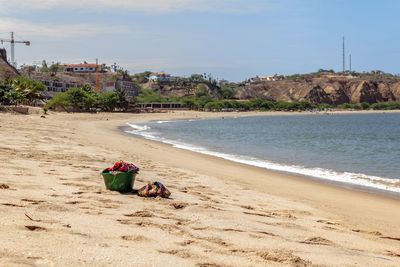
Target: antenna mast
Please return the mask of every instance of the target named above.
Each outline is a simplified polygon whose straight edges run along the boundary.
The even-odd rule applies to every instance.
[[[345,37],[343,37],[342,49],[342,53],[343,73],[345,72]]]
[[[352,71],[352,57],[350,53],[349,55],[349,69],[351,73]]]

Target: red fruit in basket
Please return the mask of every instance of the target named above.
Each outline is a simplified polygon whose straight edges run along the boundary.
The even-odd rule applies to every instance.
[[[104,169],[104,171],[109,172],[115,171],[124,172],[129,172],[138,173],[139,169],[138,167],[131,163],[124,162],[122,161],[118,161],[112,166],[114,167]]]
[[[123,162],[121,161],[117,162],[116,162],[113,167],[112,169],[115,171],[119,169],[123,164]]]
[[[128,166],[125,164],[119,168],[118,171],[124,172],[128,172]]]
[[[139,168],[133,164],[131,163],[127,163],[128,169],[130,171],[134,172],[138,172],[139,170]]]

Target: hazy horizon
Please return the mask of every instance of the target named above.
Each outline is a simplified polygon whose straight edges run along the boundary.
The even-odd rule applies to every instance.
[[[39,63],[44,59],[49,62],[78,63],[85,61],[94,62],[97,57],[101,63],[111,64],[115,62],[132,73],[148,70],[169,72],[174,75],[187,76],[193,73],[211,73],[215,78],[239,81],[257,75],[306,73],[324,69],[342,70],[342,36],[346,37],[346,62],[352,53],[352,69],[360,72],[378,69],[390,73],[399,73],[397,64],[400,53],[400,40],[395,34],[400,24],[397,14],[400,2],[392,0],[381,1],[341,0],[320,1],[280,0],[239,0],[234,1],[222,0],[138,0],[134,1],[122,0],[107,1],[103,0],[58,1],[50,0],[0,0],[0,38],[9,39],[9,32],[14,31],[17,40],[28,40],[32,42],[30,48],[16,43],[16,60],[19,65]],[[9,43],[4,43],[1,47],[5,47],[9,53]]]

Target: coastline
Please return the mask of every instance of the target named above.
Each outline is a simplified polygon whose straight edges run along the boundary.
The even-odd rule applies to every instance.
[[[166,153],[174,154],[174,159],[162,157],[157,157],[158,160],[171,166],[178,167],[182,166],[182,162],[186,163],[186,168],[190,167],[184,159],[189,158],[191,162],[198,162],[189,168],[197,173],[222,177],[231,181],[238,183],[246,189],[258,190],[276,195],[283,196],[296,200],[300,199],[312,205],[316,205],[319,209],[325,209],[326,212],[336,212],[341,211],[340,215],[346,217],[347,220],[355,226],[359,226],[368,221],[367,227],[379,227],[379,230],[389,230],[390,234],[400,235],[400,231],[396,231],[396,227],[400,222],[400,215],[392,217],[393,222],[387,227],[383,227],[379,219],[373,223],[374,217],[380,217],[376,212],[383,212],[382,216],[386,218],[391,215],[393,210],[400,210],[398,194],[362,187],[330,181],[323,181],[317,178],[291,173],[276,171],[240,163],[210,155],[206,155],[195,152],[173,147],[169,144],[165,144],[157,141],[149,140],[129,134],[122,133],[128,137],[136,139],[135,141],[147,145],[156,146],[155,150],[159,149]],[[277,116],[285,115],[289,116],[308,115],[314,115],[314,113],[308,112],[263,112],[237,113],[233,112],[217,113],[196,113],[192,114],[188,114],[180,115],[176,118],[169,119],[204,119],[225,117],[246,116]],[[400,113],[397,109],[396,111],[336,111],[333,113],[342,115],[355,114],[388,113]],[[340,207],[346,207],[348,203],[356,203],[360,198],[368,202],[345,211],[338,208]],[[238,169],[243,169],[254,172],[256,178],[244,179],[239,174],[243,173]],[[320,198],[313,200],[311,192],[319,192],[320,190],[329,192],[329,194],[316,195]],[[211,171],[204,170],[201,166],[211,162],[212,163],[216,162]],[[266,176],[276,178],[270,183],[262,185],[261,180]],[[352,195],[350,200],[335,198],[343,193]],[[286,183],[283,185],[279,185],[281,179],[289,180],[294,183],[288,188]],[[361,209],[365,212],[362,217],[352,218],[352,215],[360,211]],[[119,128],[123,124],[114,124],[110,130],[117,130],[121,136]],[[143,123],[150,120],[142,119],[134,122]],[[156,155],[151,152],[145,155],[154,158]],[[181,163],[176,159],[179,150]],[[224,170],[217,170],[220,165],[224,166]],[[233,167],[233,171],[225,168],[226,166]],[[153,121],[160,120],[158,117],[151,120]],[[376,204],[383,201],[385,203]],[[231,175],[224,175],[228,173]]]
[[[149,139],[143,136],[129,133],[125,132],[125,126],[119,126],[118,128],[121,134],[129,138],[135,138],[143,141],[147,141],[155,145],[160,145],[169,147],[173,149],[183,150],[200,155],[203,155],[210,158],[210,160],[215,159],[219,159],[230,162],[245,166],[256,168],[260,170],[264,170],[267,172],[271,172],[276,174],[280,174],[298,178],[301,179],[313,181],[317,183],[326,184],[330,186],[341,188],[354,191],[358,191],[372,194],[380,196],[397,200],[400,200],[400,193],[383,189],[357,184],[326,179],[319,178],[314,176],[284,170],[280,170],[270,169],[266,167],[262,167],[252,164],[242,162],[216,155],[213,154],[214,151],[209,151],[212,153],[204,153],[189,149],[183,148],[174,144],[167,142],[161,142],[163,141]]]
[[[149,127],[149,123],[161,123],[176,122],[180,120],[161,121],[157,120],[132,124],[131,121],[124,126],[118,127],[121,132],[128,134],[128,136],[134,136],[153,141],[169,145],[175,148],[186,150],[247,165],[254,166],[259,168],[281,173],[303,177],[330,184],[346,188],[353,188],[356,190],[386,195],[399,199],[400,197],[400,187],[397,186],[398,182],[395,182],[394,179],[368,175],[362,173],[340,172],[330,169],[323,169],[316,167],[311,168],[293,164],[288,164],[273,162],[266,159],[258,158],[243,154],[242,155],[222,152],[215,150],[208,149],[202,145],[196,145],[190,142],[186,142],[168,139],[158,134],[154,135]],[[205,118],[202,120],[217,120],[214,118]],[[196,121],[193,119],[184,119],[181,121]],[[229,116],[221,118],[228,118]]]
[[[169,154],[174,154],[174,159],[162,158],[156,158],[172,166],[179,167],[184,161],[186,168],[190,165],[182,159],[187,158],[198,163],[189,167],[190,169],[198,173],[209,175],[214,175],[218,172],[218,175],[235,182],[239,183],[246,188],[252,188],[252,190],[257,190],[291,198],[295,200],[300,199],[303,201],[308,201],[308,204],[319,203],[325,203],[322,208],[326,208],[326,212],[337,212],[337,206],[346,206],[346,203],[353,203],[359,199],[375,201],[379,202],[384,200],[387,204],[381,206],[389,205],[391,210],[400,210],[400,195],[397,193],[361,186],[334,181],[320,179],[315,177],[281,171],[271,170],[214,156],[174,147],[170,144],[166,144],[161,142],[147,139],[120,131],[121,125],[117,126],[119,133],[130,138],[134,138],[136,142],[151,143],[153,147],[156,146],[155,150],[161,149]],[[352,220],[355,226],[360,222],[364,222],[377,215],[374,209],[366,205],[362,205],[368,215],[363,219]],[[243,173],[238,169],[246,169],[246,171],[256,175],[257,178],[244,179],[238,175],[224,175],[224,173]],[[318,199],[303,196],[304,194],[312,196],[311,192],[317,192],[321,190],[333,195],[329,197],[325,196]],[[342,193],[349,194],[353,194],[352,201],[335,198]],[[341,214],[351,218],[351,215],[362,207],[356,207]],[[210,172],[199,167],[207,164],[213,163],[215,164]],[[395,225],[400,223],[400,216],[396,216],[392,219],[396,222],[387,229],[395,229]],[[301,112],[299,113],[290,113],[285,115],[312,115],[314,114]],[[263,112],[249,115],[250,116],[264,116]],[[356,114],[353,112],[340,112],[341,115]],[[272,114],[265,114],[267,116],[281,115],[283,114],[273,112]],[[224,165],[224,170],[220,171],[216,171],[220,165]],[[272,182],[262,178],[271,177],[275,178]],[[189,116],[180,119],[194,119]],[[278,183],[284,179],[284,186]],[[290,187],[287,187],[286,181],[290,181]],[[228,167],[233,167],[236,171],[231,171]],[[210,117],[203,117],[200,119],[214,118],[213,116]],[[296,191],[295,187],[301,188],[303,190]],[[383,217],[386,217],[392,212],[390,211]],[[367,212],[371,208],[374,212]],[[391,234],[400,234],[396,231]],[[225,117],[231,116],[225,113]],[[276,188],[272,190],[271,185]],[[176,159],[179,153],[179,160]],[[383,211],[380,207],[378,211]],[[146,121],[139,121],[143,123]]]
[[[225,266],[340,265],[369,264],[383,266],[395,266],[400,264],[398,245],[400,216],[399,201],[385,196],[338,187],[297,176],[267,170],[185,150],[174,148],[169,145],[122,134],[118,127],[129,121],[136,122],[212,117],[253,115],[266,115],[266,113],[203,113],[186,111],[172,113],[138,114],[73,114],[51,113],[45,120],[37,115],[25,116],[2,114],[0,157],[4,164],[1,182],[8,185],[10,189],[1,190],[0,207],[3,243],[0,247],[0,265],[34,264],[43,266],[60,265],[124,266],[133,264],[147,266],[208,266]],[[140,188],[147,180],[161,180],[172,191],[172,199],[143,199],[131,194],[120,194],[105,190],[99,175],[101,169],[120,159],[137,163],[142,168],[133,187]],[[29,231],[26,226],[42,227]]]

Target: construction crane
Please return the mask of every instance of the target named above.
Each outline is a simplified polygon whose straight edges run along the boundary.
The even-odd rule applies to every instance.
[[[96,92],[99,93],[100,93],[101,89],[100,88],[100,83],[99,68],[98,60],[96,57]]]
[[[31,42],[29,41],[18,41],[14,39],[14,32],[11,32],[11,38],[9,39],[0,39],[1,44],[3,44],[5,42],[9,42],[11,46],[11,65],[15,67],[17,67],[17,65],[15,61],[15,43],[21,43],[27,45],[25,46],[30,46]]]

